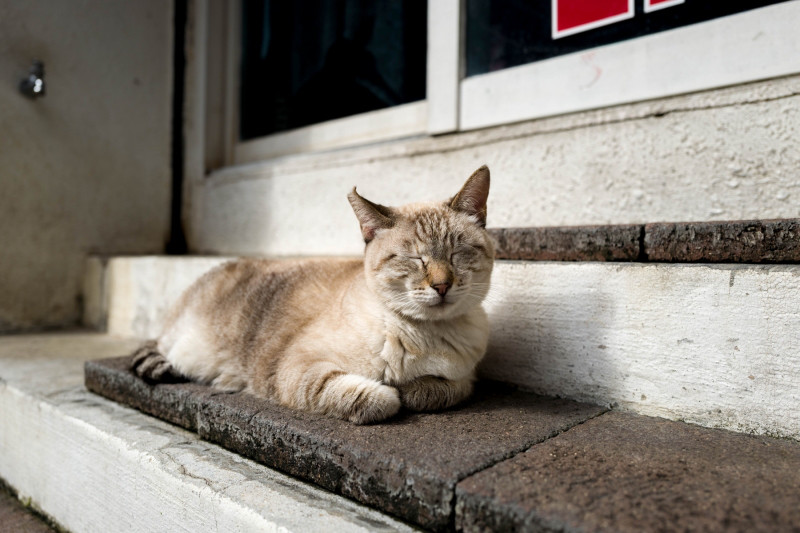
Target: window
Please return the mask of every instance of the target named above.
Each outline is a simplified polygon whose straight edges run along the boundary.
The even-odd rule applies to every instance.
[[[243,9],[240,117],[240,138],[245,140],[309,125],[422,100],[425,96],[427,36],[427,2],[423,0],[404,1],[376,0],[262,0],[244,2]]]
[[[746,0],[715,2],[692,0],[602,0],[467,0],[466,77],[477,75],[564,55],[705,21],[771,4],[781,3],[778,1]]]
[[[800,2],[740,0],[709,2],[698,0],[467,0],[466,77],[461,81],[459,99],[459,129],[470,129],[662,97],[799,72],[800,33],[795,26],[800,17]],[[608,10],[598,10],[597,5],[608,5]]]
[[[303,0],[229,0],[225,2],[198,2],[206,39],[195,40],[204,44],[206,169],[263,160],[285,154],[323,150],[409,136],[461,131],[678,94],[800,72],[800,32],[795,28],[800,17],[800,1],[730,0],[722,3],[693,0]]]

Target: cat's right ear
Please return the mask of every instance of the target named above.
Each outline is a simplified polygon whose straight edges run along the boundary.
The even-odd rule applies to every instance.
[[[359,195],[354,187],[352,191],[348,194],[348,199],[360,224],[361,230],[365,243],[368,243],[374,239],[378,231],[391,228],[394,224],[391,208],[373,203]]]

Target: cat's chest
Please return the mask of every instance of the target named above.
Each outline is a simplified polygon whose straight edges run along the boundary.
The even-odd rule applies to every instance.
[[[416,328],[412,325],[403,325],[388,328],[380,356],[386,363],[382,380],[389,384],[400,384],[428,374],[454,380],[469,378],[485,350],[488,336],[488,326],[466,317],[460,320],[442,324]]]

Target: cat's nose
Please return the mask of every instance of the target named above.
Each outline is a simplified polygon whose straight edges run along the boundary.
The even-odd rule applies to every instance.
[[[445,282],[443,283],[433,284],[432,287],[437,291],[440,296],[445,296],[448,290],[451,286],[451,282]]]

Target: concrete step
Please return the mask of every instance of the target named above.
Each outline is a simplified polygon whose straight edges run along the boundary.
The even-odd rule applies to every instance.
[[[525,393],[503,384],[481,385],[471,401],[462,408],[441,413],[406,413],[385,423],[366,426],[355,426],[347,422],[298,412],[243,394],[214,393],[211,388],[190,383],[150,386],[129,371],[130,356],[86,363],[86,385],[89,390],[197,432],[202,437],[253,459],[357,500],[430,530],[445,531],[452,528],[454,486],[464,478],[602,413],[604,408]]]
[[[0,336],[0,476],[28,504],[70,532],[244,531],[413,531],[411,527],[374,510],[275,471],[199,438],[196,434],[151,417],[88,392],[83,385],[83,364],[90,359],[130,353],[138,341],[99,334],[76,333],[38,335]]]
[[[149,385],[128,371],[129,356],[86,363],[86,385],[93,391],[195,431],[205,439],[433,531],[616,531],[631,532],[695,530],[708,531],[796,531],[800,524],[800,443],[706,428],[651,417],[605,410],[599,407],[524,393],[501,384],[483,384],[471,401],[456,409],[430,414],[403,413],[386,423],[361,426],[286,409],[241,393],[227,395],[193,383]]]
[[[800,265],[597,263],[497,261],[487,305],[493,330],[489,350],[480,372],[487,378],[517,384],[540,394],[559,396],[644,414],[744,432],[800,439],[800,351],[797,347],[800,324]],[[119,257],[106,260],[90,259],[86,284],[86,323],[122,336],[155,337],[164,311],[195,278],[227,258],[213,257]]]

